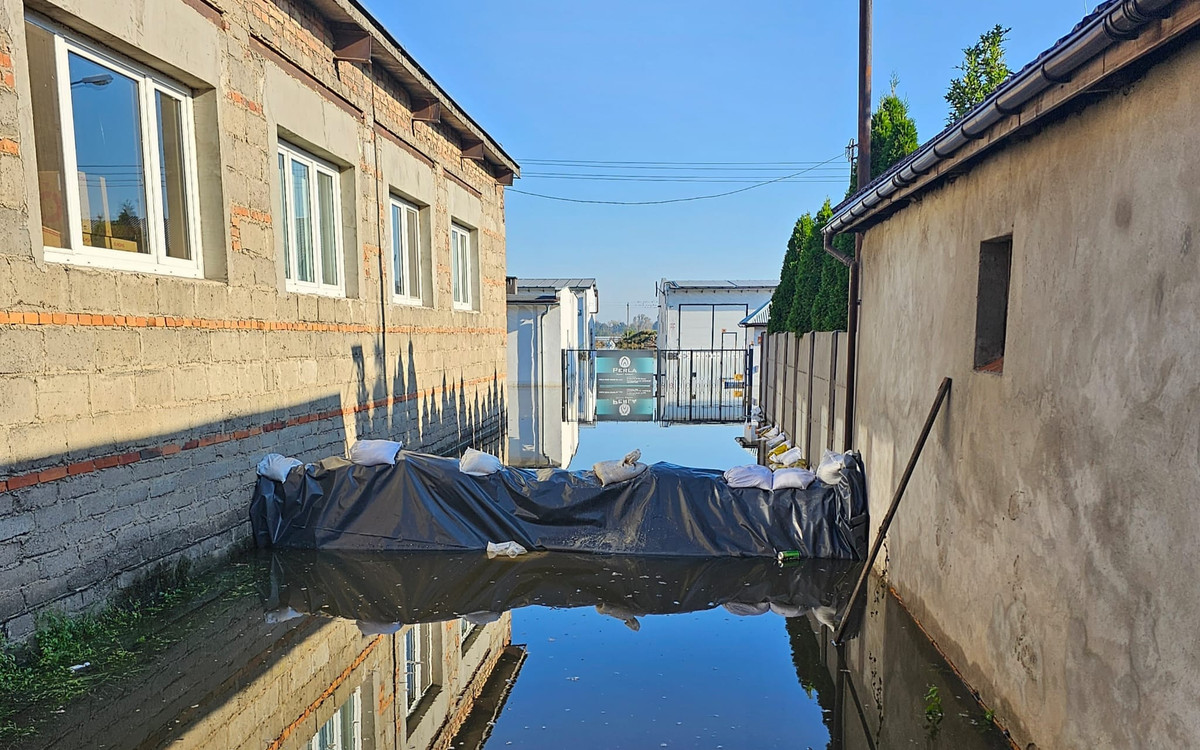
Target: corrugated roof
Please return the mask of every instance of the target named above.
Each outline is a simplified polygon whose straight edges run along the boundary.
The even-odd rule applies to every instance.
[[[506,295],[506,300],[508,304],[528,304],[532,303],[541,304],[556,305],[560,302],[555,294],[548,294],[534,290],[530,290]]]
[[[597,287],[595,278],[517,278],[517,285],[519,289],[560,289],[565,287],[575,290]]]
[[[751,280],[664,280],[662,285],[677,289],[726,289],[749,288],[775,288],[779,282],[773,279],[753,279]]]
[[[771,301],[769,300],[737,324],[741,327],[764,327],[768,325]]]

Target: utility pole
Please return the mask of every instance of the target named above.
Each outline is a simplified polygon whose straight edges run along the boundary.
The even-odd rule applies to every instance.
[[[860,0],[859,8],[858,131],[857,185],[860,191],[871,182],[871,98],[872,0]],[[850,265],[848,292],[848,312],[847,325],[850,345],[847,355],[847,396],[845,410],[844,450],[849,450],[853,446],[856,393],[856,381],[859,305],[859,277],[863,238],[862,232],[856,232],[854,256]]]

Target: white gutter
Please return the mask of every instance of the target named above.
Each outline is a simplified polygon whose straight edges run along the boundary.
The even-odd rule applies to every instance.
[[[1068,81],[1074,72],[1118,41],[1135,37],[1152,21],[1170,14],[1163,11],[1174,0],[1112,0],[1108,7],[1099,9],[1049,50],[1010,78],[960,120],[943,131],[911,155],[836,208],[822,232],[830,237],[839,233],[927,173],[970,141],[984,136],[988,129],[1007,116],[1017,114],[1024,105],[1050,87]]]

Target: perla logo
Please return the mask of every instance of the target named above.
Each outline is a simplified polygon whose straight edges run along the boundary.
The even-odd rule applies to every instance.
[[[631,365],[631,361],[630,357],[626,356],[622,356],[619,360],[619,366],[623,368],[629,368]]]

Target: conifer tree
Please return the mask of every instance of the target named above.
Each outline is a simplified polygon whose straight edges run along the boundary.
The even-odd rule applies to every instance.
[[[1011,29],[998,24],[980,36],[978,44],[963,50],[965,59],[956,69],[962,72],[962,76],[952,79],[945,97],[950,106],[947,125],[955,123],[982,101],[1012,73],[1004,59],[1004,44]]]
[[[768,333],[775,333],[789,330],[787,324],[793,299],[798,269],[798,264],[801,248],[813,232],[813,220],[810,214],[806,213],[797,220],[788,242],[782,265],[779,284],[773,292],[768,323]]]
[[[832,215],[831,203],[827,199],[813,221],[813,230],[804,243],[800,251],[794,295],[787,324],[787,330],[800,334],[815,330],[812,315],[814,304],[819,292],[822,274],[823,260],[825,256],[821,231]]]

